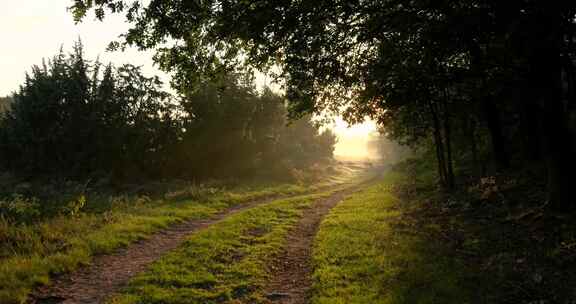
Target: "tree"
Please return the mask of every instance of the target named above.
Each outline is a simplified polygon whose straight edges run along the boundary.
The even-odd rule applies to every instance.
[[[188,173],[204,177],[270,175],[277,177],[288,174],[291,169],[301,169],[326,159],[331,159],[335,143],[335,136],[328,132],[320,133],[309,117],[300,119],[287,126],[286,113],[286,99],[266,88],[261,94],[256,91],[253,80],[238,74],[229,74],[219,82],[206,81],[187,93],[183,103],[183,109],[191,119],[185,125],[186,132],[182,145],[183,163],[187,164]]]
[[[62,51],[50,60],[32,68],[32,73],[26,76],[26,81],[14,95],[10,111],[6,112],[1,121],[0,148],[4,168],[23,175],[48,175],[79,178],[95,175],[127,175],[130,167],[138,166],[138,170],[154,176],[162,166],[161,160],[167,147],[174,144],[180,132],[179,124],[174,118],[177,112],[167,93],[160,91],[161,84],[157,78],[145,78],[138,67],[126,65],[116,69],[108,64],[102,76],[100,72],[102,66],[99,62],[91,63],[84,59],[82,44],[78,42],[71,54],[65,55]],[[140,155],[137,161],[130,155]]]
[[[162,90],[162,84],[158,78],[143,76],[140,67],[127,64],[116,68],[111,65],[104,66],[97,61],[93,63],[85,59],[82,45],[79,41],[71,54],[60,53],[40,66],[34,66],[26,81],[14,95],[10,110],[5,112],[0,123],[0,150],[3,168],[24,176],[46,176],[77,179],[110,177],[118,181],[176,177],[201,178],[244,177],[258,175],[266,175],[285,178],[292,169],[301,169],[331,158],[335,142],[335,136],[328,132],[321,133],[310,117],[293,122],[293,126],[287,126],[285,98],[267,89],[262,94],[256,91],[253,77],[246,74],[229,73],[222,75],[219,81],[207,79],[198,86],[189,88],[177,98]]]
[[[76,20],[81,20],[93,6],[99,19],[103,19],[106,12],[125,12],[133,27],[124,37],[124,43],[142,48],[160,47],[155,58],[162,68],[177,71],[173,82],[176,88],[190,87],[199,77],[214,75],[219,71],[241,68],[246,65],[263,70],[276,64],[281,69],[292,116],[346,107],[346,120],[355,123],[368,115],[381,122],[397,121],[408,131],[401,133],[423,137],[429,134],[435,139],[440,179],[450,189],[453,183],[454,123],[470,117],[479,122],[491,139],[493,159],[500,171],[510,166],[511,149],[507,133],[517,121],[503,122],[503,112],[524,113],[521,128],[533,125],[537,135],[524,146],[541,146],[547,168],[549,201],[556,209],[573,207],[570,185],[573,172],[573,129],[570,125],[571,102],[566,99],[574,90],[574,36],[576,5],[573,1],[498,1],[492,0],[428,1],[376,0],[356,1],[325,0],[319,1],[174,1],[157,0],[144,7],[138,2],[114,0],[93,1],[76,0],[73,9]],[[528,90],[521,102],[515,92]],[[173,41],[172,46],[165,47],[165,41]]]
[[[10,110],[10,106],[11,108],[12,98],[8,96],[6,97],[0,97],[0,113],[4,113]]]

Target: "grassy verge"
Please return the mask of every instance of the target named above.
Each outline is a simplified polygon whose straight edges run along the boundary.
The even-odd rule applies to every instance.
[[[243,192],[218,191],[200,194],[196,191],[175,193],[166,200],[153,201],[145,197],[133,199],[118,199],[111,203],[109,208],[104,212],[94,213],[78,211],[72,214],[64,214],[44,220],[25,224],[12,222],[0,216],[0,303],[23,303],[32,289],[39,284],[48,284],[51,275],[70,271],[82,264],[89,263],[93,255],[111,252],[115,249],[140,239],[172,224],[188,219],[196,219],[207,218],[231,206],[257,199],[279,195],[297,194],[312,190],[319,186],[305,187],[294,185],[286,185]]]
[[[382,182],[363,191],[358,192],[334,208],[322,224],[314,244],[313,261],[315,267],[312,303],[316,304],[337,303],[347,304],[362,303],[472,303],[473,296],[470,292],[473,283],[468,276],[466,269],[441,242],[432,241],[418,231],[436,228],[432,223],[429,227],[416,227],[408,215],[408,207],[393,194],[392,187],[397,183],[403,182],[406,177],[396,172],[390,172]]]
[[[111,303],[117,304],[136,303],[161,303],[165,304],[188,303],[261,303],[265,300],[260,293],[267,279],[266,265],[281,248],[289,228],[295,224],[303,211],[319,198],[329,196],[330,192],[276,201],[272,203],[240,212],[209,228],[193,235],[178,249],[172,252],[153,264],[149,270],[133,279],[125,291],[112,299]]]

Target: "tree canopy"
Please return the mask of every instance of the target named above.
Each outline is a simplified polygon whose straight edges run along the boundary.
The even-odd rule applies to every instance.
[[[476,160],[482,152],[477,148],[485,136],[490,144],[490,155],[499,171],[510,166],[511,153],[519,153],[542,161],[548,169],[549,201],[555,204],[568,200],[569,181],[575,168],[573,162],[574,125],[571,118],[574,101],[574,41],[576,5],[573,1],[478,0],[442,1],[365,0],[277,1],[262,0],[254,1],[181,1],[153,0],[144,6],[141,1],[115,0],[75,0],[72,7],[75,20],[80,21],[94,8],[95,16],[103,21],[107,13],[124,13],[132,27],[112,48],[132,45],[144,49],[157,49],[155,60],[163,70],[177,71],[172,83],[178,90],[186,90],[204,77],[213,77],[223,71],[253,68],[267,72],[271,66],[279,68],[292,116],[342,109],[347,120],[354,123],[371,116],[396,139],[414,143],[433,137],[441,183],[450,189],[454,185],[452,164],[459,145],[471,146]]]

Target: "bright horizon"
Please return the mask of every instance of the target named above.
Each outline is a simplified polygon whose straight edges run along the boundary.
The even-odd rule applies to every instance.
[[[43,58],[51,58],[63,47],[65,52],[71,50],[74,42],[80,38],[84,45],[87,58],[92,59],[99,58],[101,62],[106,63],[110,62],[118,65],[126,63],[143,66],[143,71],[148,75],[158,75],[166,84],[169,80],[169,76],[156,68],[153,64],[152,51],[141,52],[135,49],[128,49],[124,52],[107,52],[106,48],[109,42],[115,39],[129,28],[121,15],[111,15],[107,17],[106,22],[102,23],[96,20],[90,15],[81,23],[76,25],[67,9],[71,4],[72,0],[53,0],[49,1],[31,0],[21,0],[16,2],[7,1],[0,4],[0,37],[5,43],[0,51],[0,96],[6,96],[12,94],[24,81],[26,72],[30,71],[32,66],[41,64]],[[370,121],[348,128],[346,123],[338,117],[332,128],[338,137],[338,143],[335,148],[335,156],[355,159],[370,158],[366,146],[369,134],[376,130],[374,123]],[[258,80],[264,82],[264,78],[258,76]]]
[[[376,159],[377,155],[372,155],[370,151],[367,147],[368,140],[371,133],[376,132],[376,126],[374,122],[369,120],[361,124],[357,124],[349,127],[347,123],[339,117],[335,121],[333,129],[338,138],[338,142],[336,145],[334,153],[337,158],[340,157],[346,159],[353,159],[357,160],[364,159]]]

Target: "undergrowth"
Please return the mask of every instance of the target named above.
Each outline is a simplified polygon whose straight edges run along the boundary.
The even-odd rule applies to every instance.
[[[541,178],[542,170],[537,167],[525,167],[481,176],[471,173],[459,176],[457,189],[451,192],[440,191],[434,176],[434,164],[423,159],[413,159],[396,167],[381,184],[353,196],[336,207],[322,224],[314,248],[315,271],[312,304],[337,303],[448,303],[531,304],[576,303],[576,225],[573,214],[556,214],[545,208],[545,186]]]
[[[477,295],[472,303],[518,303],[529,304],[576,303],[576,293],[574,287],[576,283],[576,224],[573,214],[557,214],[546,206],[546,186],[542,176],[545,172],[540,167],[527,165],[502,172],[493,172],[484,175],[472,174],[459,177],[460,183],[455,191],[443,194],[430,184],[416,178],[421,172],[418,168],[419,159],[405,164],[401,168],[409,177],[409,181],[397,185],[395,193],[411,207],[405,214],[411,225],[432,244],[438,244],[451,255],[453,259],[461,261],[468,269]]]

